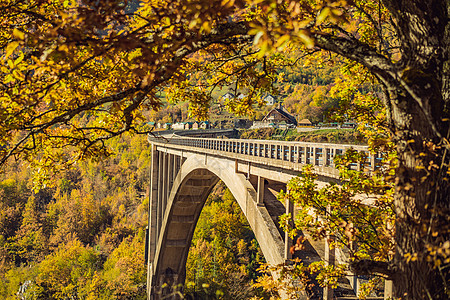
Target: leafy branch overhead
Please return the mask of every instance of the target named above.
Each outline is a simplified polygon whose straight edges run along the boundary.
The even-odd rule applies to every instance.
[[[29,153],[47,147],[75,146],[79,151],[74,158],[94,156],[103,146],[104,140],[128,131],[146,133],[139,128],[143,121],[142,112],[151,109],[157,109],[161,102],[156,96],[159,88],[185,80],[187,75],[180,72],[193,53],[220,42],[222,51],[227,47],[235,48],[250,40],[244,22],[220,22],[225,16],[233,13],[237,8],[221,6],[219,11],[211,6],[202,11],[184,9],[187,3],[178,2],[151,4],[142,2],[139,7],[128,7],[121,1],[101,1],[95,4],[88,2],[72,3],[65,1],[44,1],[25,3],[12,1],[1,5],[2,24],[6,25],[1,41],[3,51],[1,72],[2,80],[1,95],[3,112],[1,120],[1,165],[12,156]],[[200,12],[205,21],[196,26],[195,21]],[[207,22],[217,24],[214,28],[205,29]]]
[[[251,113],[259,95],[265,91],[273,91],[274,83],[282,77],[276,67],[289,64],[282,54],[296,52],[312,54],[310,63],[336,60],[344,64],[342,77],[331,91],[344,102],[342,108],[353,108],[344,114],[371,122],[360,129],[374,138],[369,146],[375,150],[394,149],[398,156],[392,178],[394,186],[393,206],[395,217],[395,253],[392,260],[397,269],[394,281],[398,295],[411,299],[448,297],[449,257],[430,254],[446,253],[450,233],[448,226],[450,187],[448,180],[450,159],[449,127],[450,79],[449,51],[450,47],[449,2],[445,0],[286,0],[199,0],[123,1],[3,0],[0,5],[0,166],[13,157],[22,157],[39,166],[42,181],[54,171],[80,159],[109,154],[104,140],[126,132],[146,133],[150,130],[143,125],[145,112],[158,109],[162,100],[158,97],[163,90],[174,101],[189,100],[191,113],[204,118],[211,100],[212,90],[223,88],[248,91],[247,97],[226,103],[229,109],[239,114]],[[430,256],[439,257],[440,264],[429,260]],[[65,147],[71,148],[72,152],[62,152]]]

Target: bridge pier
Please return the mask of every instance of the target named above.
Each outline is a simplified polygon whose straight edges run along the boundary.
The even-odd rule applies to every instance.
[[[264,185],[265,178],[260,176],[258,176],[257,179],[258,180],[257,187],[257,202],[256,200],[257,206],[264,206],[264,189],[265,183]]]
[[[292,257],[291,248],[293,244],[293,242],[289,235],[288,231],[285,231],[284,236],[285,234],[284,243],[285,244],[284,251],[284,257],[285,261],[289,261]],[[294,214],[294,204],[288,200],[285,201],[286,214],[290,214],[291,215],[290,226],[293,226]]]

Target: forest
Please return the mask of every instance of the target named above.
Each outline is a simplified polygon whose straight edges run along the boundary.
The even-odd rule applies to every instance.
[[[0,190],[1,204],[0,217],[0,298],[8,299],[146,299],[146,282],[147,270],[144,259],[144,241],[148,215],[148,167],[151,157],[146,140],[140,136],[123,136],[110,141],[113,154],[108,159],[79,162],[53,178],[50,185],[36,191],[32,171],[21,160],[11,164],[1,177]]]
[[[353,120],[368,147],[368,154],[350,150],[335,161],[340,171],[341,185],[316,186],[314,169],[306,165],[301,176],[288,183],[286,192],[280,193],[280,200],[293,202],[300,211],[296,218],[286,214],[279,222],[292,238],[300,231],[308,231],[314,239],[324,239],[329,231],[337,233],[332,245],[348,250],[351,260],[346,266],[296,263],[280,267],[282,273],[299,277],[307,288],[310,277],[323,286],[333,286],[346,272],[371,277],[370,286],[381,280],[392,281],[396,299],[448,299],[450,294],[450,180],[450,106],[450,43],[449,2],[445,0],[158,0],[123,1],[119,0],[3,0],[0,5],[0,198],[1,293],[6,297],[39,298],[145,298],[145,266],[142,262],[142,244],[147,212],[146,172],[142,168],[149,160],[146,143],[135,136],[150,134],[153,129],[143,124],[153,120],[194,118],[205,121],[211,111],[258,119],[264,116],[263,95],[278,95],[286,107],[299,118],[307,117],[316,122]],[[220,247],[214,239],[238,243],[229,249],[238,256],[229,267],[234,275],[254,279],[255,273],[251,259],[260,260],[249,231],[232,240],[223,239],[219,229],[215,235],[194,244],[202,249]],[[376,154],[382,157],[381,166],[369,174],[348,167],[358,163],[364,170],[364,160]],[[193,294],[212,286],[200,279],[201,272],[193,271]],[[286,288],[282,281],[273,282],[267,275],[258,287]],[[242,93],[242,97],[217,100],[222,92]],[[230,200],[225,190],[223,200],[211,199],[209,209],[214,210],[218,202]],[[209,279],[220,294],[228,292],[213,277]],[[321,217],[316,219],[307,213],[312,209]],[[211,266],[214,274],[216,257],[213,252]],[[240,249],[248,249],[249,256],[241,256]],[[362,201],[357,195],[365,195],[370,203]],[[244,270],[243,263],[252,266]]]

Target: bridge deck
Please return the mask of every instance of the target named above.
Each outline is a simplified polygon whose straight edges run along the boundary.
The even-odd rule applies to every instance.
[[[152,212],[160,222],[164,218],[165,222],[174,221],[181,212],[175,212],[173,216],[165,214],[166,204],[164,204],[174,182],[176,172],[184,166],[186,161],[195,161],[195,168],[205,168],[216,169],[217,174],[230,174],[229,185],[236,185],[234,175],[244,179],[240,184],[243,191],[239,201],[248,220],[252,220],[254,229],[262,236],[270,231],[272,242],[270,247],[266,245],[265,257],[267,253],[276,261],[285,261],[289,256],[290,240],[278,225],[279,216],[286,212],[294,213],[293,207],[286,207],[276,198],[281,189],[285,190],[287,181],[300,173],[304,165],[309,164],[314,166],[316,172],[319,176],[319,181],[326,182],[332,181],[339,182],[339,173],[334,163],[334,158],[349,149],[355,150],[366,154],[366,160],[358,164],[353,164],[347,167],[356,170],[363,170],[370,172],[381,166],[381,158],[377,155],[371,155],[367,146],[276,141],[268,140],[251,140],[223,138],[214,138],[214,133],[210,138],[181,136],[174,134],[166,134],[161,137],[149,137],[149,141],[153,146],[153,152],[160,162],[154,161],[154,178],[152,185],[154,191]],[[310,263],[314,261],[325,260],[325,241],[316,241],[305,242],[304,250],[294,254],[306,263]],[[163,231],[164,226],[154,224],[152,228],[157,238],[153,240],[153,250],[157,242],[161,245],[169,245],[173,240],[166,241],[157,239]],[[335,295],[350,296],[351,292],[343,281]],[[155,273],[155,278],[164,278],[164,274],[156,266],[157,258],[154,267]],[[189,238],[183,238],[183,247],[189,247]],[[274,229],[264,233],[260,230],[264,226]],[[177,192],[179,196],[190,196],[182,194],[191,190]],[[155,254],[164,255],[164,250]],[[218,165],[222,165],[224,169],[217,169]],[[189,218],[195,221],[195,215]],[[182,211],[183,215],[188,211]]]
[[[291,141],[257,140],[221,138],[207,138],[189,137],[172,134],[173,135],[165,135],[160,138],[149,137],[149,142],[179,149],[184,149],[195,152],[241,160],[246,162],[266,165],[287,170],[294,171],[297,176],[305,164],[313,165],[317,174],[324,177],[339,179],[339,173],[334,163],[334,158],[345,153],[349,148],[366,154],[366,160],[358,164],[350,164],[348,167],[355,170],[365,170],[369,172],[381,166],[381,157],[377,154],[371,155],[367,146],[359,145],[338,144],[324,143],[314,143]]]

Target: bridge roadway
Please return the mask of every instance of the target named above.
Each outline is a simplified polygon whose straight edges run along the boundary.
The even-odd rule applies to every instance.
[[[211,190],[219,180],[223,181],[235,197],[254,232],[266,260],[269,264],[276,265],[281,264],[291,257],[289,249],[293,242],[278,226],[278,217],[285,212],[293,213],[293,205],[288,203],[284,205],[276,199],[281,189],[285,190],[287,181],[301,173],[302,167],[307,164],[313,165],[318,176],[318,183],[339,182],[339,174],[333,162],[333,158],[351,148],[368,153],[368,146],[277,141],[267,140],[248,140],[228,138],[232,131],[216,132],[212,134],[223,138],[211,138],[211,132],[198,130],[196,136],[206,135],[210,137],[197,137],[166,134],[159,137],[149,135],[149,141],[152,145],[151,186],[149,209],[149,229],[147,243],[148,281],[148,295],[151,300],[166,298],[179,299],[172,287],[184,284],[186,272],[185,266],[189,249],[196,224],[204,204]],[[377,164],[377,158],[368,154],[366,163],[351,166],[349,168],[373,170]]]

